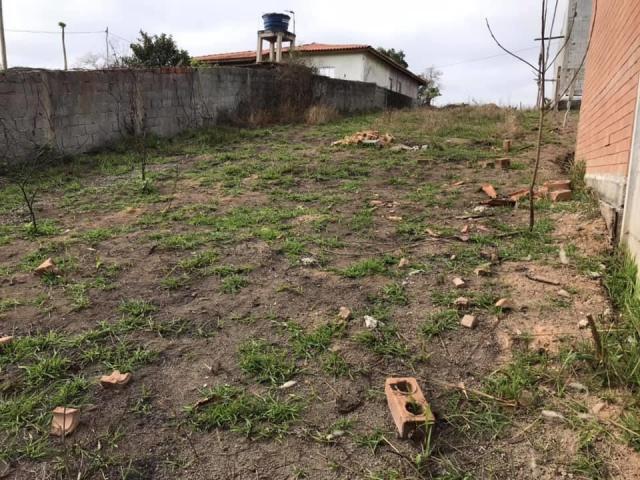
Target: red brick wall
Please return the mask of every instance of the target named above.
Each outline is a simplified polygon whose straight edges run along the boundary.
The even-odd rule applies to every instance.
[[[590,49],[587,57],[585,85],[582,101],[576,153],[576,160],[587,162],[587,174],[596,175],[627,175],[640,74],[640,0],[598,0],[597,12]]]

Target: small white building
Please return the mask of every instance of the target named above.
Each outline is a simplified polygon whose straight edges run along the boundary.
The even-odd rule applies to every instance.
[[[295,47],[295,53],[301,57],[306,65],[317,70],[318,74],[333,78],[374,83],[381,87],[400,93],[412,98],[417,98],[419,86],[424,84],[424,80],[390,58],[369,45],[360,45],[356,44],[340,45],[311,43]],[[256,51],[242,51],[193,57],[199,62],[215,65],[248,65],[256,62]],[[282,51],[286,57],[290,49],[286,48]],[[270,52],[264,51],[265,57]]]

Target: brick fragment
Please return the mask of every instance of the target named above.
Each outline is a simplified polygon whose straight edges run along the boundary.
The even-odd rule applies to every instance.
[[[349,320],[351,317],[352,313],[350,309],[344,306],[341,306],[339,310],[338,317],[345,321]]]
[[[56,266],[52,258],[48,258],[38,266],[34,271],[35,275],[43,275],[49,273],[55,273],[56,269]]]
[[[551,191],[549,195],[551,200],[554,202],[570,201],[572,198],[572,191],[570,190],[557,190],[555,191]]]
[[[55,436],[66,436],[72,433],[77,427],[80,421],[80,410],[74,408],[64,407],[57,407],[53,410],[53,414],[51,428],[51,434]]]
[[[484,193],[492,199],[496,199],[497,197],[497,193],[494,187],[490,184],[483,184],[481,188]]]
[[[132,377],[131,373],[122,373],[118,370],[114,370],[110,375],[103,375],[100,379],[100,384],[105,388],[114,388],[121,387],[125,385],[130,381]]]
[[[0,338],[0,347],[7,345],[8,345],[11,343],[12,343],[14,337],[12,336],[3,336],[1,337]]]
[[[462,278],[458,277],[457,277],[452,280],[452,281],[455,287],[457,288],[461,288],[465,286],[466,284],[466,283]]]
[[[410,263],[408,259],[403,257],[404,258],[401,258],[398,264],[399,269],[400,268],[404,268],[408,266],[409,266]]]
[[[509,158],[502,158],[498,160],[497,161],[497,166],[498,166],[503,169],[509,169],[511,166],[511,159]]]
[[[554,180],[550,181],[544,182],[543,186],[547,188],[549,192],[552,192],[562,190],[571,190],[571,180]]]
[[[461,308],[467,307],[470,305],[470,301],[468,298],[464,297],[458,297],[454,302],[454,306]]]
[[[393,378],[386,378],[385,387],[385,394],[387,399],[388,407],[398,431],[398,436],[403,439],[409,438],[415,432],[427,425],[435,423],[435,418],[427,401],[415,378],[409,377],[403,377]]]
[[[501,298],[496,302],[495,306],[502,309],[503,310],[512,310],[513,308],[513,304],[511,300],[507,298]]]
[[[462,318],[460,324],[464,327],[471,329],[474,329],[477,325],[478,321],[476,317],[472,315],[467,314]]]

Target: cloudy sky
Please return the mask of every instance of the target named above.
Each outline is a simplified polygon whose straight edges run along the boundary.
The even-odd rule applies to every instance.
[[[243,0],[234,2],[213,0],[3,0],[9,66],[61,68],[63,60],[59,34],[27,33],[20,31],[56,31],[59,20],[65,22],[69,33],[67,44],[70,65],[88,53],[105,54],[105,33],[70,33],[104,31],[108,25],[111,34],[110,41],[116,49],[124,51],[140,29],[152,33],[169,33],[192,55],[254,49],[256,32],[261,26],[261,14],[267,11],[295,10],[298,43],[362,43],[405,50],[411,69],[418,74],[431,64],[443,71],[443,96],[438,103],[479,101],[504,104],[535,103],[535,89],[532,72],[523,65],[501,53],[487,32],[484,19],[489,18],[495,33],[503,43],[534,63],[537,57],[535,37],[539,37],[539,0],[384,0],[349,1],[327,0],[320,1],[282,0],[265,1]],[[566,0],[560,0],[558,30],[565,16]]]

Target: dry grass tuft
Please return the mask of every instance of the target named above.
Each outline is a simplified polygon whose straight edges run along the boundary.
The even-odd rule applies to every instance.
[[[311,125],[318,125],[327,123],[333,121],[337,120],[340,116],[338,112],[335,108],[331,106],[319,105],[315,105],[310,107],[307,111],[305,116],[305,120],[306,124]]]

